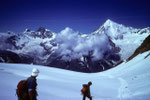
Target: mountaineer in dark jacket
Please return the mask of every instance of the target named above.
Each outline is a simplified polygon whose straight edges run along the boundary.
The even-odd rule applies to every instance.
[[[31,77],[28,78],[27,81],[28,92],[30,100],[37,100],[37,98],[36,98],[38,94],[37,93],[36,89],[37,85],[36,78],[38,76],[39,72],[39,70],[35,68],[32,70],[32,73]]]
[[[38,94],[37,93],[36,89],[37,85],[36,78],[38,76],[39,72],[39,70],[35,68],[33,69],[32,70],[32,75],[28,78],[26,79],[28,80],[22,80],[18,83],[16,93],[18,97],[18,100],[37,100],[37,98],[36,98]]]
[[[87,96],[90,100],[92,100],[92,97],[90,91],[90,87],[92,84],[92,82],[88,82],[88,84],[83,84],[83,88],[84,88],[86,89],[82,89],[83,99],[84,100],[85,100]]]

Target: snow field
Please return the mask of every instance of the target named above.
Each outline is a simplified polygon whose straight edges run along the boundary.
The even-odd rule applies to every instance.
[[[17,83],[21,80],[25,79],[31,75],[32,68],[37,68],[40,70],[40,74],[37,78],[37,84],[38,82],[37,90],[39,95],[37,100],[82,100],[82,96],[80,91],[82,87],[82,84],[85,84],[92,80],[91,93],[92,97],[93,95],[93,100],[149,100],[150,96],[150,75],[149,71],[150,67],[150,56],[144,59],[144,57],[150,52],[145,52],[147,53],[140,54],[129,62],[125,62],[121,64],[116,67],[106,71],[97,73],[91,73],[91,74],[76,72],[66,70],[47,67],[34,65],[16,64],[12,64],[0,63],[0,99],[3,100],[17,100],[17,96],[15,96]]]

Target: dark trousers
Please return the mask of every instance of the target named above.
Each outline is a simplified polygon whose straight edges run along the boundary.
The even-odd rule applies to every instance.
[[[24,93],[21,97],[18,97],[18,100],[30,100],[29,97],[28,93]]]
[[[25,93],[20,97],[18,97],[18,100],[30,100],[30,98],[28,94],[29,93]],[[34,94],[32,94],[32,100],[37,100],[36,95]]]
[[[37,98],[37,92],[38,91],[34,90],[31,92],[32,98],[31,96],[32,100],[37,100],[36,96]]]
[[[91,96],[83,95],[83,100],[87,99],[85,98],[87,97],[91,100],[92,100],[92,97]]]

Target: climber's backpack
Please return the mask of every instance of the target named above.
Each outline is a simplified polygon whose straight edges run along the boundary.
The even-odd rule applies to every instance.
[[[27,80],[21,80],[18,84],[17,86],[16,93],[18,97],[22,97],[24,93],[28,93]]]
[[[87,90],[87,87],[84,83],[81,90],[82,95],[83,93],[84,95]]]

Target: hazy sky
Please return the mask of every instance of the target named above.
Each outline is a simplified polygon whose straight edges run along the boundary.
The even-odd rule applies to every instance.
[[[148,0],[0,0],[0,32],[6,32],[9,30],[15,32],[21,32],[28,28],[32,30],[35,30],[41,26],[51,30],[55,32],[59,32],[66,27],[69,27],[75,30],[75,31],[79,31],[83,33],[89,33],[96,29],[101,25],[108,19],[110,19],[118,23],[124,24],[124,25],[133,27],[138,28],[150,27],[150,1]]]

